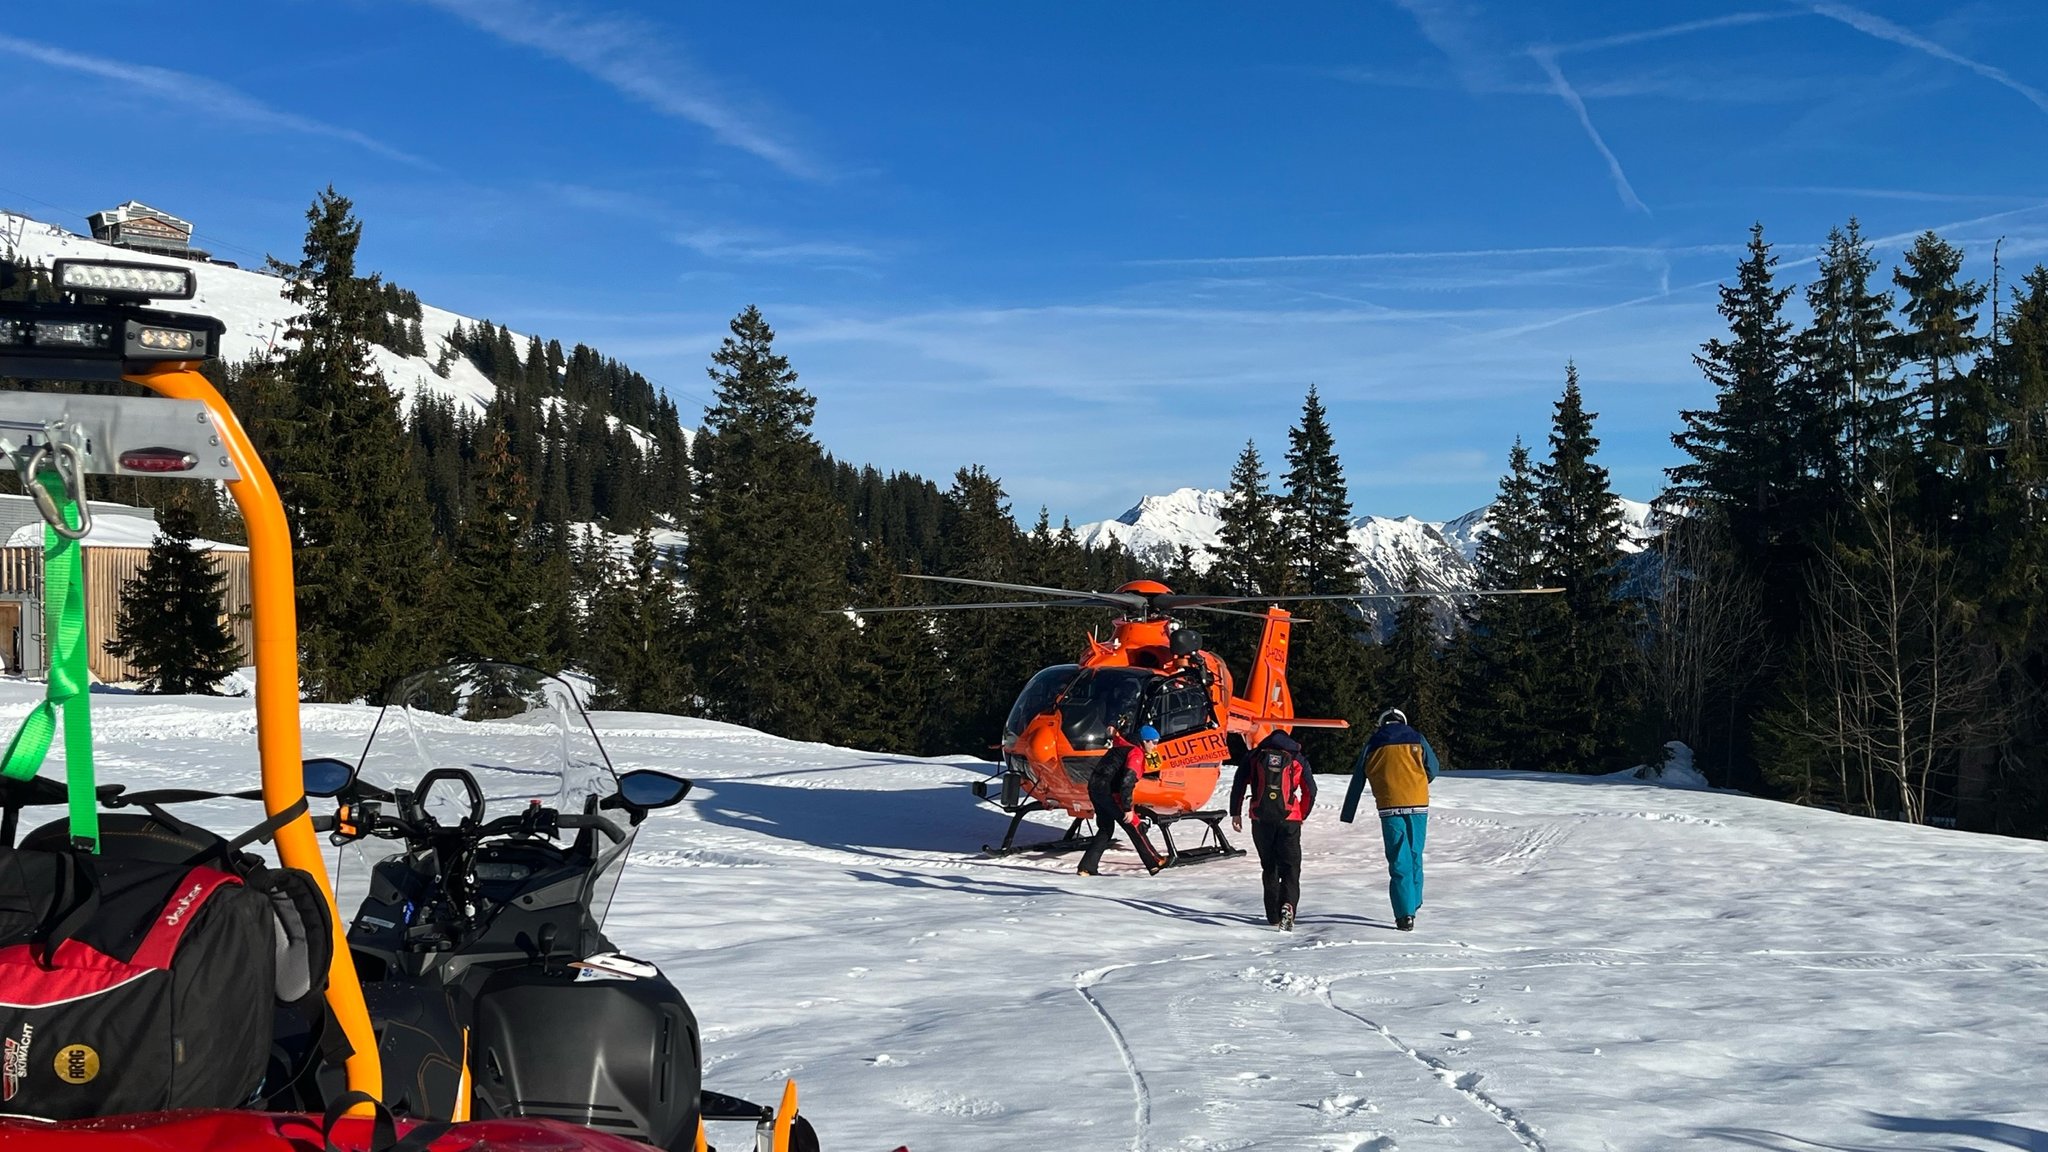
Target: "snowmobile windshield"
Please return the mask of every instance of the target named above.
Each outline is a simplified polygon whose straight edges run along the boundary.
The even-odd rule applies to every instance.
[[[535,802],[563,813],[581,813],[618,789],[615,775],[574,690],[562,679],[522,666],[492,663],[458,663],[431,669],[400,682],[390,693],[361,760],[361,778],[387,789],[414,789],[430,771],[455,768],[473,778],[481,788],[485,820],[518,813]],[[471,798],[459,784],[437,783],[425,796],[424,811],[444,827],[453,827],[470,814]]]
[[[598,802],[618,791],[617,777],[574,689],[561,678],[521,666],[483,661],[444,665],[408,678],[391,689],[360,761],[360,779],[387,790],[416,790],[431,771],[455,769],[473,779],[480,789],[483,821],[518,813],[536,804],[565,815],[596,814]],[[620,843],[598,835],[587,839],[596,861],[590,875],[593,914],[602,919],[633,832],[625,820],[612,820],[626,835]],[[473,814],[474,799],[460,781],[444,777],[433,781],[422,800],[423,812],[444,828],[455,828]],[[563,842],[575,839],[574,833],[563,832]]]
[[[1134,722],[1148,686],[1159,674],[1142,668],[1105,667],[1086,671],[1075,679],[1060,702],[1063,731],[1070,746],[1077,750],[1096,750],[1108,747],[1111,727],[1134,731]]]

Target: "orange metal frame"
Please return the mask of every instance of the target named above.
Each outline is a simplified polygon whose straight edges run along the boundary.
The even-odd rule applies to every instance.
[[[269,474],[240,423],[213,385],[188,364],[172,364],[152,373],[127,376],[128,380],[167,398],[201,401],[210,412],[241,479],[227,484],[247,527],[251,571],[256,705],[264,806],[271,815],[304,803],[296,610],[290,531],[282,504]],[[325,997],[354,1050],[346,1064],[348,1088],[382,1098],[381,1064],[375,1038],[322,852],[309,815],[303,813],[276,833],[275,841],[282,863],[314,877],[333,914],[333,955]]]

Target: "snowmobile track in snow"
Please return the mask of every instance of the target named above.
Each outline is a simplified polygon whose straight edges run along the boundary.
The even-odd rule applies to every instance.
[[[1118,969],[1141,966],[1136,964],[1124,964],[1086,971],[1077,975],[1074,980],[1074,987],[1110,1034],[1124,1068],[1132,1082],[1135,1101],[1135,1131],[1130,1146],[1133,1152],[1145,1152],[1151,1120],[1151,1099],[1149,1087],[1136,1065],[1135,1057],[1121,1029],[1091,990],[1104,976]]]
[[[1396,1036],[1383,1025],[1336,1003],[1328,987],[1318,988],[1315,995],[1325,1006],[1371,1029],[1396,1050],[1423,1067],[1435,1078],[1458,1094],[1474,1107],[1485,1113],[1503,1128],[1523,1147],[1533,1152],[1547,1152],[1547,1147],[1536,1131],[1513,1110],[1499,1103],[1478,1087],[1479,1073],[1460,1073],[1441,1060],[1421,1052]]]

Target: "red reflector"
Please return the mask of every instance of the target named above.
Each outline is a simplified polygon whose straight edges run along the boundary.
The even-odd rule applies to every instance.
[[[146,448],[123,452],[119,458],[119,464],[125,470],[149,473],[169,473],[189,471],[198,465],[197,458],[192,454],[169,448]]]

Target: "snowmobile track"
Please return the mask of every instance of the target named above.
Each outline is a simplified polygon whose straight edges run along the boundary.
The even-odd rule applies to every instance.
[[[1145,1152],[1149,1135],[1152,1103],[1149,1087],[1136,1065],[1135,1057],[1121,1029],[1091,990],[1106,975],[1121,968],[1140,966],[1133,963],[1091,970],[1078,974],[1074,981],[1074,987],[1110,1034],[1125,1070],[1132,1082],[1135,1101],[1135,1130],[1130,1146],[1132,1152]]]
[[[1328,987],[1318,988],[1315,994],[1325,1006],[1370,1028],[1392,1047],[1430,1072],[1433,1076],[1462,1097],[1474,1107],[1487,1114],[1523,1147],[1531,1152],[1548,1152],[1547,1146],[1537,1132],[1513,1110],[1499,1103],[1478,1087],[1479,1076],[1475,1073],[1459,1073],[1443,1061],[1419,1051],[1393,1034],[1384,1026],[1335,1002]]]

